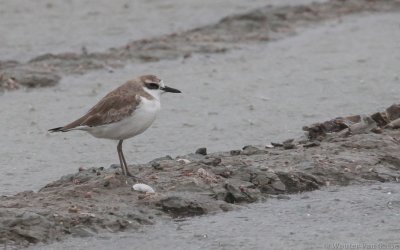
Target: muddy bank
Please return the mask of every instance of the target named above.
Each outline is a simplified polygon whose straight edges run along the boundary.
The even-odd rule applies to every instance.
[[[68,175],[47,185],[38,192],[27,191],[9,197],[5,196],[0,198],[0,243],[12,246],[20,247],[40,242],[50,242],[60,240],[68,236],[86,237],[103,232],[114,232],[139,229],[141,225],[152,224],[159,219],[192,216],[237,209],[239,205],[272,199],[287,199],[287,194],[310,191],[317,189],[323,186],[359,184],[378,182],[397,182],[399,177],[400,161],[398,157],[400,132],[396,129],[400,114],[400,105],[393,105],[385,111],[368,116],[356,116],[340,118],[306,127],[307,133],[305,137],[264,146],[246,146],[242,149],[228,152],[207,154],[207,149],[199,149],[195,153],[174,158],[168,156],[156,159],[146,164],[130,166],[130,171],[155,190],[155,193],[143,193],[132,190],[135,180],[120,175],[118,166],[85,169],[81,168],[77,173]]]
[[[19,63],[15,61],[0,61],[0,89],[16,89],[20,87],[52,86],[58,83],[62,74],[82,74],[91,70],[104,69],[111,71],[116,68],[124,66],[128,62],[150,62],[180,58],[188,58],[194,53],[222,53],[244,43],[253,42],[264,42],[278,39],[294,34],[297,29],[326,20],[337,18],[349,14],[369,11],[373,12],[398,11],[400,7],[399,2],[394,0],[377,1],[361,0],[344,1],[332,0],[327,2],[310,4],[299,6],[274,7],[268,6],[242,14],[225,17],[218,23],[183,32],[170,34],[152,39],[142,39],[127,44],[121,47],[111,48],[104,52],[91,53],[84,46],[81,53],[46,54],[36,57],[25,63]]]

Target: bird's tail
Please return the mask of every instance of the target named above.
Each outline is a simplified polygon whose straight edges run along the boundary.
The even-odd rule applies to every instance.
[[[52,133],[53,132],[66,132],[68,131],[63,128],[65,127],[56,127],[58,128],[49,129],[48,131]]]

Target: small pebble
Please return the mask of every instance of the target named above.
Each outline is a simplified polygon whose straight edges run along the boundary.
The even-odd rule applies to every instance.
[[[79,210],[77,206],[73,205],[70,207],[69,206],[68,212],[73,213],[77,213]]]
[[[207,148],[203,147],[204,148],[198,148],[195,152],[195,154],[206,155],[207,155]]]
[[[231,150],[230,153],[231,157],[232,156],[240,155],[241,151],[242,150]]]
[[[307,148],[320,146],[320,142],[316,141],[314,141],[303,145],[303,147]]]
[[[271,145],[275,147],[283,147],[283,144],[279,143],[271,142]]]
[[[162,170],[163,168],[160,163],[156,162],[152,162],[151,165],[155,170]]]

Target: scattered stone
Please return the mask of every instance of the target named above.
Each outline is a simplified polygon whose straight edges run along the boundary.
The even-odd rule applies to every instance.
[[[202,163],[206,165],[217,166],[222,162],[221,158],[217,157],[211,157],[201,160],[201,164]]]
[[[376,122],[379,127],[383,127],[387,125],[390,121],[388,117],[387,116],[386,112],[378,112],[372,115],[371,116],[372,119]]]
[[[293,143],[294,141],[294,139],[289,139],[285,141],[282,143],[284,149],[289,150],[289,149],[293,149],[297,146]]]
[[[231,157],[232,156],[240,155],[241,154],[241,150],[231,150],[230,153]]]
[[[198,148],[195,152],[195,154],[206,155],[207,155],[207,148],[203,147],[204,148]]]
[[[283,144],[281,143],[271,142],[271,145],[275,147],[283,147]]]
[[[400,118],[400,104],[394,104],[392,105],[386,109],[386,113],[389,120],[392,121],[396,120],[396,119]]]
[[[201,215],[206,214],[207,210],[204,206],[207,204],[201,204],[195,199],[186,198],[178,196],[170,196],[161,200],[157,203],[161,206],[163,211],[170,214],[175,217],[183,217],[190,216]]]
[[[163,168],[159,162],[152,162],[151,165],[155,170],[163,170]]]
[[[305,148],[307,148],[320,146],[320,142],[318,141],[314,141],[307,143],[302,146]]]
[[[69,207],[68,210],[69,213],[77,213],[81,210],[75,205],[73,205]]]
[[[249,155],[262,154],[266,153],[266,151],[254,146],[249,145],[242,148],[244,149],[241,152],[241,154],[245,155]]]

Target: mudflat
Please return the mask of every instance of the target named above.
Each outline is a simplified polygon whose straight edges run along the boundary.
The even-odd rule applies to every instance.
[[[314,4],[304,1],[271,2],[271,7],[254,0],[245,6],[239,1],[228,6],[217,4],[196,8],[194,3],[171,1],[169,7],[159,2],[146,7],[154,14],[163,9],[167,14],[154,20],[163,23],[150,31],[130,29],[128,23],[119,31],[111,26],[100,32],[106,38],[97,40],[96,30],[90,31],[107,6],[100,3],[90,15],[90,3],[84,4],[69,28],[91,19],[74,34],[87,34],[83,39],[66,39],[54,32],[50,24],[38,23],[39,27],[49,27],[44,37],[32,34],[37,47],[21,42],[1,47],[1,111],[1,177],[1,238],[3,243],[16,247],[47,243],[59,240],[66,242],[46,247],[89,247],[80,240],[66,240],[70,236],[111,237],[105,244],[113,244],[121,238],[141,237],[138,231],[145,230],[147,239],[152,239],[167,229],[175,232],[180,222],[171,222],[171,218],[241,209],[229,213],[183,220],[187,228],[204,227],[203,234],[182,232],[186,240],[195,239],[211,248],[260,249],[264,244],[270,248],[292,247],[319,249],[335,239],[345,242],[376,242],[395,243],[395,225],[387,220],[378,224],[383,215],[396,211],[396,184],[378,184],[389,181],[397,182],[397,127],[383,128],[380,132],[368,130],[356,135],[336,134],[332,137],[301,144],[301,139],[293,142],[294,148],[264,148],[271,143],[301,137],[303,126],[341,116],[364,114],[370,115],[398,102],[399,91],[398,58],[399,24],[399,1],[324,1]],[[144,134],[126,143],[126,155],[130,162],[137,162],[130,167],[156,190],[156,195],[145,195],[131,191],[132,181],[124,179],[110,166],[118,161],[114,154],[116,145],[110,141],[97,140],[79,133],[57,136],[47,134],[47,129],[60,125],[82,114],[107,92],[131,78],[144,73],[155,73],[184,92],[182,96],[166,97],[163,101],[163,112],[152,128]],[[215,220],[217,225],[229,224],[236,213],[251,219],[279,207],[307,206],[308,200],[293,194],[323,188],[316,193],[306,194],[320,201],[321,210],[315,214],[314,222],[325,218],[322,212],[327,205],[339,208],[343,205],[331,191],[337,185],[347,185],[337,190],[348,200],[358,201],[358,192],[374,197],[358,207],[357,202],[341,209],[369,211],[363,225],[380,227],[383,231],[369,230],[361,232],[355,221],[333,220],[330,226],[344,228],[329,234],[316,223],[308,223],[305,217],[297,222],[327,238],[310,245],[311,234],[303,227],[296,228],[304,233],[290,232],[286,243],[277,244],[276,236],[288,231],[288,227],[285,222],[266,238],[254,237],[261,229],[255,225],[241,223],[240,229],[225,235],[217,226],[208,233],[204,223]],[[44,3],[41,9],[32,12],[49,11],[41,20],[62,20],[61,5]],[[119,20],[135,12],[135,8],[121,4],[121,11],[116,6],[111,23],[116,27]],[[27,10],[17,6],[9,5],[16,12],[7,12],[8,21],[0,29],[22,22],[15,13]],[[244,231],[250,232],[247,239],[229,246],[229,238],[235,238]],[[390,198],[390,208],[384,206],[373,215],[374,206],[381,207],[382,196]],[[288,209],[288,213],[276,213],[277,218],[293,218],[297,211]],[[154,240],[154,246],[177,244],[175,240]],[[209,155],[191,154],[201,147],[206,147]],[[142,22],[137,13],[138,27],[155,26],[150,22]],[[183,17],[171,23],[161,21],[175,15]],[[121,248],[134,244],[127,239],[120,242]],[[185,15],[193,15],[193,19],[184,24]],[[256,181],[255,176],[264,176],[265,183]],[[392,190],[390,196],[384,196],[387,188]],[[73,2],[70,7],[79,8],[79,3]],[[215,237],[211,243],[204,234]],[[109,231],[121,233],[109,236]],[[23,26],[15,26],[20,33]],[[114,209],[110,203],[119,203]],[[152,161],[157,157],[171,156]]]

